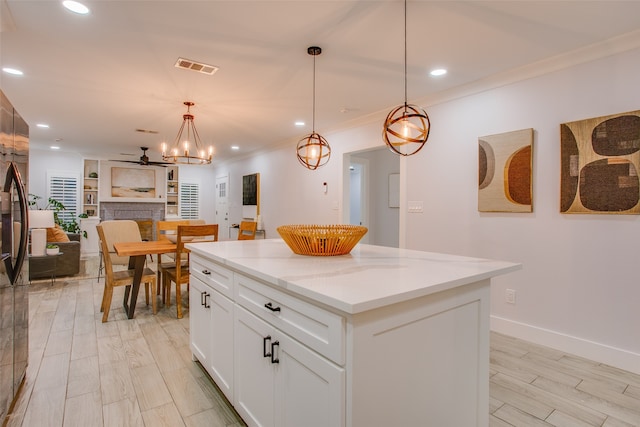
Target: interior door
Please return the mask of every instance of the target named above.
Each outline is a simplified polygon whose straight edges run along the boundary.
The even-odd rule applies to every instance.
[[[229,181],[228,176],[216,177],[216,222],[219,226],[219,236],[225,238],[229,238],[229,209],[228,205]]]

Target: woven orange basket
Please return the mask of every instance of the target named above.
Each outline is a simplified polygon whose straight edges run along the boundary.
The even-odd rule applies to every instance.
[[[294,253],[302,255],[321,256],[335,256],[348,254],[368,231],[367,227],[352,225],[284,225],[277,228],[279,234]]]

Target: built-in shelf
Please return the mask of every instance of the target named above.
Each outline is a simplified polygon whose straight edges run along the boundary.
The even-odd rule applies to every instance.
[[[90,217],[99,217],[99,160],[86,159],[84,160],[83,175],[83,189],[82,212]]]
[[[179,170],[178,166],[170,166],[166,168],[167,174],[166,206],[167,204],[166,213],[166,217],[179,217]]]

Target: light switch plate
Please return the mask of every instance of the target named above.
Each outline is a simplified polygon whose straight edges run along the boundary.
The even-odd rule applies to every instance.
[[[411,213],[422,213],[423,211],[423,201],[409,201],[408,204],[408,212]]]

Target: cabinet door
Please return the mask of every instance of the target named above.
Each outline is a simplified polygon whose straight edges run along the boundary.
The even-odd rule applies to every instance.
[[[233,401],[235,409],[249,426],[274,427],[274,377],[275,369],[270,356],[264,356],[271,352],[271,347],[274,342],[273,337],[274,329],[269,325],[241,307],[236,306],[234,311],[235,325],[235,342],[234,397]]]
[[[210,308],[211,302],[211,295],[213,291],[199,280],[191,276],[189,296],[190,320],[190,345],[193,356],[198,359],[205,369],[208,369],[212,343],[211,339],[208,335],[211,323],[211,312]]]
[[[99,244],[99,240],[96,227],[99,223],[99,219],[89,218],[81,218],[80,221],[80,226],[81,230],[87,234],[86,238],[82,236],[80,240],[81,246],[81,253],[84,255],[96,255],[100,252],[98,250]]]
[[[344,369],[334,364],[325,358],[284,334],[277,334],[279,344],[276,349],[279,365],[275,380],[275,408],[276,426],[281,427],[336,427],[345,426],[345,376]]]
[[[233,382],[234,362],[234,328],[233,321],[234,303],[230,300],[216,291],[212,289],[210,301],[211,318],[209,339],[211,343],[211,350],[208,371],[218,386],[224,393],[229,400],[233,400]]]

